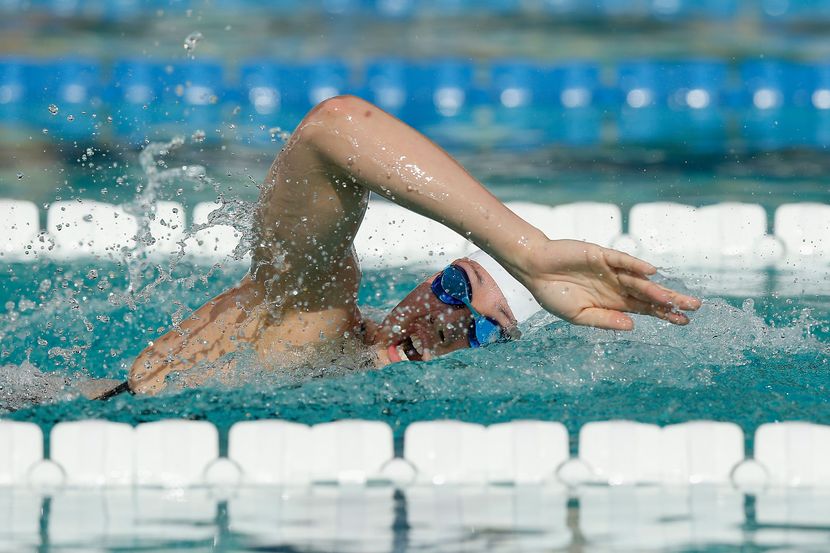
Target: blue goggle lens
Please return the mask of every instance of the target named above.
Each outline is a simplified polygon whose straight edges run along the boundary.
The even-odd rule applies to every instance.
[[[486,317],[480,316],[474,320],[474,324],[470,332],[469,338],[470,346],[474,348],[500,341],[503,337],[501,326]]]
[[[489,344],[503,339],[502,327],[496,322],[478,313],[471,305],[471,284],[465,271],[461,268],[454,265],[449,265],[434,279],[431,287],[433,292],[443,303],[455,306],[466,305],[470,310],[474,318],[468,337],[470,346],[474,348]]]

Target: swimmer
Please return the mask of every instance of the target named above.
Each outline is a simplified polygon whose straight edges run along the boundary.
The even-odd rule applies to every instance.
[[[323,364],[355,351],[369,351],[370,366],[379,367],[404,360],[423,361],[458,350],[518,338],[518,325],[541,308],[573,324],[628,331],[635,324],[626,312],[651,315],[681,326],[690,322],[685,313],[699,308],[700,300],[668,289],[648,280],[657,271],[651,264],[621,252],[576,240],[551,240],[502,204],[449,155],[418,132],[370,103],[352,96],[339,96],[320,103],[305,116],[273,163],[265,179],[255,213],[251,271],[237,285],[207,302],[176,328],[151,343],[134,361],[127,381],[97,397],[106,398],[122,392],[154,394],[165,388],[168,375],[200,366],[211,367],[244,345],[262,361],[285,358],[295,351],[324,351]],[[353,243],[365,212],[370,192],[439,222],[471,240],[482,250],[452,263],[414,288],[379,324],[362,315],[356,303],[361,274]]]

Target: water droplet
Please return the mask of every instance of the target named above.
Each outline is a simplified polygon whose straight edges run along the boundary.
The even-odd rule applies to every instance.
[[[17,175],[16,175],[19,180],[24,178],[24,174],[21,172],[17,172]]]
[[[44,128],[43,127],[42,132],[45,135],[49,133],[48,129]]]
[[[191,139],[194,142],[199,142],[199,143],[203,142],[206,138],[206,134],[204,130],[198,129],[200,130],[197,130],[192,134]]]
[[[185,38],[183,46],[186,52],[192,56],[192,54],[195,49],[197,45],[203,38],[203,34],[197,31],[190,34]]]
[[[395,333],[400,333],[402,329],[400,326],[401,325],[393,325],[392,330]]]
[[[87,274],[87,279],[94,280],[98,278],[98,271],[94,269],[91,269]]]
[[[94,155],[94,151],[92,148],[88,148],[85,150],[85,154],[88,156],[92,156]]]
[[[54,116],[58,114],[59,110],[58,106],[54,104],[49,104],[48,109],[51,115]]]
[[[66,120],[69,122],[73,122],[75,118],[73,114],[72,116],[71,114],[67,116]]]

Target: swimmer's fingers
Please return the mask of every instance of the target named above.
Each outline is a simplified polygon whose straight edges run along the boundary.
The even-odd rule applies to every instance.
[[[691,321],[685,314],[675,310],[670,307],[657,305],[636,299],[630,298],[627,303],[626,307],[626,311],[655,317],[669,322],[676,325],[686,325]]]
[[[605,259],[609,266],[621,270],[640,275],[651,275],[655,274],[657,270],[654,266],[647,262],[625,253],[616,250],[608,249],[604,249],[604,255]]]
[[[620,311],[609,309],[594,307],[582,309],[574,318],[568,321],[574,324],[612,330],[632,330],[634,326],[632,318]]]
[[[625,292],[634,298],[643,302],[668,309],[697,310],[701,304],[699,299],[672,290],[653,282],[642,276],[621,271],[617,276]]]
[[[570,321],[575,324],[605,329],[626,331],[634,329],[634,322],[630,317],[621,311],[602,308],[586,308]],[[653,316],[680,326],[688,324],[690,319],[685,315],[667,308],[653,305],[638,300],[630,299],[625,308],[629,312]]]

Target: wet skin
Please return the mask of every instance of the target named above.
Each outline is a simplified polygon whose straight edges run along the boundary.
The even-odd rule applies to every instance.
[[[385,350],[389,363],[407,359],[415,361],[428,360],[469,346],[469,333],[473,320],[470,310],[465,306],[452,306],[444,303],[431,291],[431,285],[438,273],[428,278],[403,299],[387,316],[374,333],[373,343],[381,347],[380,352]],[[509,336],[518,337],[517,322],[506,300],[493,279],[477,262],[464,258],[452,263],[465,270],[470,280],[472,305],[480,314],[496,321]]]
[[[418,132],[369,103],[353,97],[335,97],[320,104],[304,118],[273,163],[264,182],[255,213],[251,272],[236,286],[210,300],[176,328],[147,345],[130,368],[129,381],[132,391],[154,394],[164,388],[167,375],[203,362],[213,363],[245,343],[264,363],[298,348],[350,340],[374,346],[380,367],[399,358],[427,359],[466,347],[471,316],[467,308],[443,305],[430,291],[431,278],[417,287],[378,326],[363,318],[356,303],[361,274],[353,246],[371,192],[448,226],[486,251],[533,294],[544,309],[574,324],[629,331],[634,325],[627,312],[647,314],[681,325],[690,322],[682,310],[697,310],[701,301],[650,282],[656,268],[625,253],[574,240],[551,240],[503,205],[450,156]],[[489,276],[471,260],[459,260],[471,279],[473,307],[514,333],[515,319]]]

